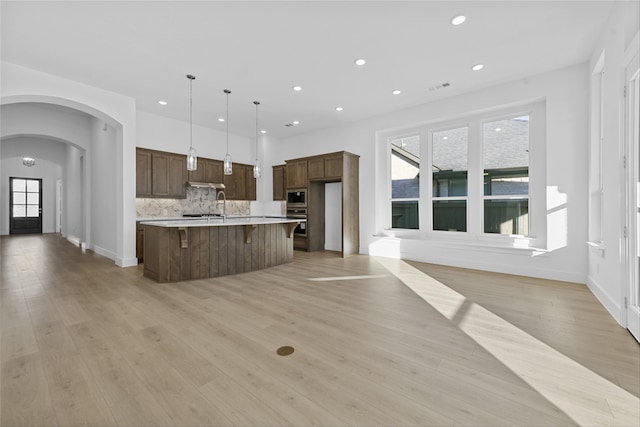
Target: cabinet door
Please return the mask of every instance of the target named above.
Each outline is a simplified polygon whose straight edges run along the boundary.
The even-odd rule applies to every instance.
[[[205,166],[205,174],[204,181],[211,183],[223,183],[223,162],[218,160],[206,159]]]
[[[152,179],[152,171],[151,164],[152,166],[151,152],[146,150],[137,148],[136,151],[136,197],[152,196],[152,190],[151,185]]]
[[[246,165],[234,163],[231,175],[224,175],[225,192],[227,200],[246,200]]]
[[[182,155],[169,155],[169,174],[168,178],[169,192],[169,196],[179,198],[186,198],[186,182],[187,178],[186,163],[186,156]]]
[[[287,188],[306,188],[307,184],[307,160],[295,160],[286,163],[286,172]]]
[[[324,157],[324,178],[337,178],[342,177],[343,173],[343,155],[341,154],[339,155],[332,155]]]
[[[245,168],[246,174],[246,191],[245,195],[246,199],[244,200],[256,200],[256,179],[253,175],[253,167],[254,166],[250,165]]]
[[[152,195],[157,196],[169,196],[169,157],[168,153],[154,152],[152,154]]]
[[[282,200],[286,200],[285,193],[286,195],[285,180],[285,165],[278,165],[273,167],[273,200],[276,201]]]
[[[323,157],[319,157],[315,158],[308,159],[308,179],[311,180],[315,179],[324,178],[325,174],[325,166]]]
[[[205,182],[205,163],[206,159],[200,158],[198,158],[197,165],[197,169],[194,171],[189,171],[187,172],[188,178],[189,181],[200,182]]]

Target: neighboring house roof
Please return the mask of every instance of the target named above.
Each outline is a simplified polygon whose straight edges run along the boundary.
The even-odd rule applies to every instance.
[[[529,123],[528,116],[485,123],[483,131],[484,137],[484,169],[514,168],[529,167]],[[463,127],[433,133],[433,171],[445,170],[462,171],[467,170],[468,135],[468,127]],[[392,140],[394,154],[401,155],[403,159],[407,157],[411,158],[410,162],[415,165],[415,159],[420,159],[420,140],[419,135]]]

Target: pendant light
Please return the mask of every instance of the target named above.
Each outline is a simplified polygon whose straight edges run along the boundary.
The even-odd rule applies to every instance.
[[[256,129],[255,127],[256,135],[255,143],[256,145],[256,157],[253,169],[253,175],[256,179],[261,177],[261,166],[260,162],[258,158],[258,107],[261,103],[257,101],[253,102],[256,107]]]
[[[187,171],[193,171],[197,170],[197,153],[192,144],[193,129],[192,110],[192,83],[195,78],[197,78],[193,75],[189,74],[186,76],[190,82],[190,146],[187,155]]]
[[[231,91],[225,88],[224,92],[226,95],[226,153],[224,161],[224,175],[232,175],[232,159],[229,153],[229,95]]]

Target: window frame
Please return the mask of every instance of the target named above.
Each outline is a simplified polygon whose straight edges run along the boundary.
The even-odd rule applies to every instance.
[[[547,210],[547,199],[557,192],[557,187],[547,188],[546,165],[546,114],[547,108],[546,99],[541,98],[524,102],[461,115],[456,118],[426,122],[418,126],[408,126],[395,131],[379,132],[378,135],[385,143],[386,164],[377,164],[387,167],[385,183],[380,182],[382,187],[389,186],[387,194],[391,195],[391,141],[403,137],[420,135],[420,158],[427,161],[421,160],[419,214],[419,230],[391,228],[391,197],[387,198],[377,211],[379,215],[385,210],[387,215],[378,222],[383,235],[401,238],[422,239],[478,244],[484,246],[545,249],[547,245],[547,218],[552,212]],[[492,233],[484,233],[484,186],[483,182],[484,160],[483,124],[504,119],[529,115],[529,187],[528,191],[529,209],[529,236]],[[433,230],[433,202],[444,198],[433,199],[433,172],[431,166],[426,174],[423,165],[432,165],[432,156],[433,132],[468,126],[467,169],[467,231]]]

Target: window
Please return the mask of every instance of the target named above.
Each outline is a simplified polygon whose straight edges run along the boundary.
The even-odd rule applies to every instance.
[[[524,235],[529,235],[529,115],[489,122],[483,125],[484,199],[484,233],[490,233]]]
[[[420,186],[419,180],[420,174],[420,139],[419,135],[403,138],[399,138],[391,140],[391,178],[392,184],[391,193],[391,208],[392,228],[411,229],[419,229],[419,208]]]
[[[391,201],[384,206],[386,217],[381,225],[398,230],[397,236],[420,238],[426,235],[413,232],[418,230],[435,238],[462,241],[485,242],[492,245],[522,248],[547,246],[549,209],[547,205],[546,162],[546,111],[545,101],[525,105],[495,109],[445,122],[434,122],[384,135],[385,150],[390,160],[389,165]]]
[[[468,127],[432,132],[432,200],[433,230],[454,231],[467,231],[468,156]]]

